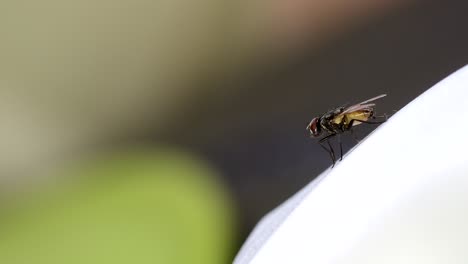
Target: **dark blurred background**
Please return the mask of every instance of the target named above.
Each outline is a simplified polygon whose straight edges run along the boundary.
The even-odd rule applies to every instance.
[[[315,141],[306,136],[305,127],[311,118],[341,104],[359,102],[379,94],[388,93],[387,97],[378,102],[377,112],[392,114],[394,110],[398,110],[441,79],[465,65],[468,57],[468,15],[468,5],[462,1],[431,1],[412,3],[372,18],[332,37],[317,47],[307,48],[291,52],[285,57],[267,58],[241,74],[229,76],[215,84],[220,87],[234,87],[235,91],[226,95],[221,89],[214,89],[202,99],[198,98],[177,118],[175,123],[165,131],[164,140],[187,147],[211,160],[224,174],[235,199],[241,225],[241,239],[245,237],[261,217],[296,192],[330,165],[330,159]],[[361,138],[374,128],[365,126],[357,128],[357,133]],[[351,148],[355,141],[350,137],[343,137],[346,149]]]
[[[205,191],[214,194],[208,199],[225,201],[215,205],[200,202],[199,207],[212,213],[213,224],[206,227],[225,250],[207,247],[197,251],[223,251],[209,261],[200,256],[199,263],[211,263],[232,258],[259,219],[320,174],[331,162],[328,156],[313,139],[308,138],[305,128],[311,118],[331,108],[348,103],[355,103],[383,93],[389,95],[377,103],[377,112],[390,114],[398,110],[441,79],[465,65],[468,57],[468,3],[464,1],[397,1],[385,3],[364,0],[355,2],[273,1],[267,7],[260,4],[204,2],[203,8],[167,9],[182,19],[165,18],[162,11],[153,16],[151,3],[128,7],[124,0],[113,4],[123,6],[117,11],[82,7],[78,13],[92,16],[90,21],[75,24],[85,46],[79,41],[67,40],[69,28],[49,32],[50,36],[59,35],[60,43],[41,36],[37,29],[25,30],[22,23],[11,23],[7,36],[13,36],[2,49],[7,58],[1,68],[5,95],[2,161],[2,190],[6,207],[17,206],[19,212],[34,210],[22,204],[25,191],[40,189],[59,178],[73,178],[76,173],[85,178],[118,174],[128,178],[139,177],[139,168],[152,167],[142,174],[177,176],[187,158],[210,172],[194,173],[207,176],[185,188],[174,185],[173,194],[155,199],[169,208],[175,197],[201,197]],[[201,228],[192,224],[186,210],[166,212],[152,203],[145,203],[142,210],[155,210],[155,220],[162,213],[170,219],[185,219],[188,231]],[[20,232],[30,225],[12,226],[20,231],[11,233],[11,240],[39,241]],[[80,165],[89,161],[110,168],[104,172]],[[88,217],[113,221],[116,216],[97,216],[91,210],[82,212]],[[355,133],[361,138],[372,130],[372,126],[359,126]],[[0,259],[9,260],[10,255],[1,249],[12,241],[4,239],[0,246]],[[52,209],[50,215],[34,226],[48,225],[56,215]],[[61,235],[74,226],[65,217],[63,230],[54,232]],[[346,151],[354,145],[352,137],[342,137]],[[185,182],[196,169],[187,169],[180,183]],[[152,193],[161,193],[161,183],[156,179]],[[152,259],[152,253],[133,253],[138,255],[145,260]],[[102,22],[99,14],[102,10],[112,22]],[[40,38],[45,48],[36,48],[35,38]],[[10,12],[23,8],[10,4]],[[25,214],[12,212],[12,220]],[[130,174],[121,173],[128,167],[134,168]],[[165,263],[185,263],[168,258]],[[144,245],[158,246],[148,239]],[[102,196],[107,197],[108,189],[104,188]],[[439,125],[439,119],[427,126]],[[192,20],[191,15],[204,18]],[[179,151],[184,153],[178,163]],[[172,30],[181,32],[173,37]],[[165,226],[172,220],[163,223],[153,222]]]

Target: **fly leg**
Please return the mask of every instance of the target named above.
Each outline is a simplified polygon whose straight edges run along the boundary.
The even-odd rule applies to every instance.
[[[385,122],[386,122],[386,120],[384,121],[367,121],[356,119],[351,119],[346,127],[346,129],[348,129],[352,128],[353,124],[356,121],[357,122],[369,124],[381,124]]]
[[[332,160],[332,169],[335,165],[336,161],[334,150],[329,141],[330,140],[326,140],[327,144],[328,144],[329,152],[330,156]],[[321,144],[322,147],[327,150],[327,148]]]
[[[352,127],[349,129],[351,135],[356,142],[356,143],[360,143],[360,141],[356,136],[354,133],[354,131]]]
[[[338,138],[340,149],[340,160],[341,162],[343,158],[343,154],[342,143],[340,134],[338,134]]]
[[[334,167],[336,160],[334,150],[329,141],[330,138],[334,136],[336,136],[336,134],[330,134],[319,140],[319,143],[321,147],[329,153],[330,157],[332,160],[332,168]],[[324,147],[323,143],[324,141],[326,141],[328,145],[328,149],[325,145]]]
[[[382,122],[384,122],[388,120],[388,116],[385,112],[383,115],[377,116],[372,116],[373,119],[378,118],[383,118],[386,119]]]
[[[345,130],[351,131],[350,132],[352,136],[356,141],[358,143],[361,141],[355,137],[353,129],[353,124],[355,121],[358,122],[369,124],[381,124],[385,122],[387,120],[381,121],[374,121],[376,122],[370,121],[366,121],[355,119],[351,119],[348,124],[345,128]]]

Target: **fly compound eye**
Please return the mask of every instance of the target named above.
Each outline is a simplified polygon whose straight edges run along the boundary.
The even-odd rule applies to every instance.
[[[311,135],[311,136],[315,137],[319,136],[320,132],[320,129],[318,125],[318,118],[313,118],[307,127],[308,130]]]

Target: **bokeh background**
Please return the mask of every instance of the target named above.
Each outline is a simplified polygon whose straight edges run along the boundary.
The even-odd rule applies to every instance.
[[[466,64],[468,56],[468,3],[461,1],[375,1],[367,0],[345,1],[278,0],[268,1],[161,0],[35,1],[6,1],[0,3],[0,221],[0,263],[229,263],[248,234],[260,218],[313,179],[331,164],[328,155],[306,135],[305,127],[312,117],[334,107],[363,100],[385,92],[389,95],[378,103],[377,112],[391,114],[446,76]],[[360,126],[355,132],[363,138],[373,127]],[[345,149],[352,147],[354,139],[343,137]],[[443,120],[435,120],[427,127],[443,125]]]

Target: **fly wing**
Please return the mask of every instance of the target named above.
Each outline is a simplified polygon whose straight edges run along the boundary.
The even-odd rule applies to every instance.
[[[360,105],[368,103],[376,100],[386,96],[386,94],[382,94],[380,95],[379,95],[370,99],[367,100],[360,103],[359,103]]]
[[[386,96],[386,94],[382,94],[382,95],[377,96],[362,102],[351,106],[345,109],[342,113],[343,114],[344,114],[360,110],[367,109],[376,105],[373,103],[369,103],[371,102]]]
[[[359,104],[353,105],[345,109],[342,113],[343,115],[349,113],[361,110],[368,109],[371,107],[375,106],[374,102],[369,104],[362,104],[364,105]]]

